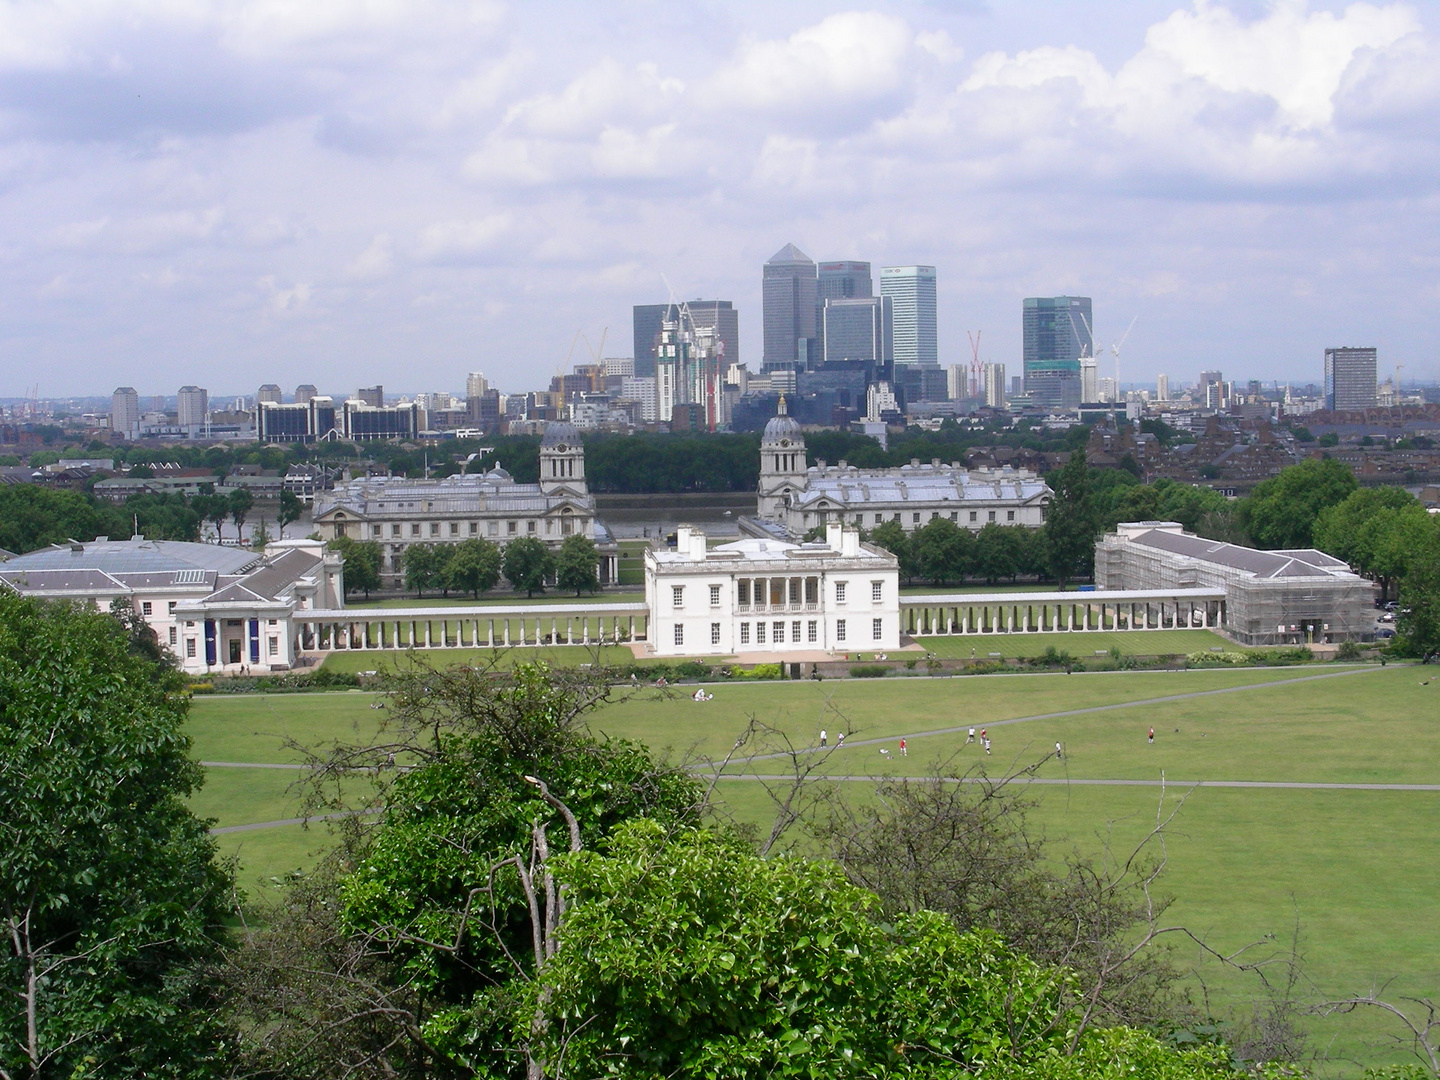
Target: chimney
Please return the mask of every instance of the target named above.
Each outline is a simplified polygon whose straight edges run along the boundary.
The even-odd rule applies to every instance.
[[[689,535],[689,557],[691,561],[704,562],[706,558],[707,549],[706,536],[702,531],[692,530]]]
[[[853,558],[859,556],[860,542],[859,531],[854,529],[843,529],[841,540],[841,553],[843,557]]]
[[[825,535],[825,542],[827,547],[833,551],[840,552],[842,545],[843,524],[835,522],[828,522],[826,526]]]
[[[681,524],[677,526],[676,535],[676,550],[677,554],[685,555],[690,549],[690,538],[692,531],[692,526],[685,524]]]

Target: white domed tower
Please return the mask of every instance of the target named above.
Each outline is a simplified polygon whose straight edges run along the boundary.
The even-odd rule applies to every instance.
[[[542,492],[547,495],[566,493],[584,497],[588,492],[584,469],[584,453],[578,429],[569,422],[552,422],[547,425],[543,434],[539,454],[540,474],[539,481]]]
[[[788,414],[783,394],[779,400],[776,416],[767,422],[762,438],[757,505],[757,515],[764,519],[783,520],[784,510],[792,496],[805,489],[807,468],[805,446],[800,424]]]

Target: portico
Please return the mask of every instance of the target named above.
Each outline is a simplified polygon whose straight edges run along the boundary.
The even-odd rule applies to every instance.
[[[900,602],[902,629],[912,637],[1001,633],[1060,633],[1094,631],[1219,628],[1225,624],[1225,589],[1181,588],[1165,590],[969,593],[901,596]]]

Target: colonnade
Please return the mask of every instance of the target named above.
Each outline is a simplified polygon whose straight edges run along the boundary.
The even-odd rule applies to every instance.
[[[1225,623],[1224,591],[1185,590],[1177,594],[1114,593],[979,594],[901,598],[901,631],[915,637],[935,635],[968,635],[992,633],[1056,633],[1125,630],[1192,629],[1216,627]]]
[[[646,640],[648,629],[648,608],[642,604],[593,605],[589,610],[542,607],[495,609],[438,608],[421,611],[355,611],[297,612],[293,621],[297,650],[304,651],[488,648],[513,646],[613,644]]]
[[[794,611],[817,611],[819,603],[820,580],[818,576],[791,576],[787,577],[745,577],[736,579],[736,612],[743,613]]]

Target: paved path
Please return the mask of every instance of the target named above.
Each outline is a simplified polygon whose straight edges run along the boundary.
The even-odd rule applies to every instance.
[[[293,770],[302,770],[307,767],[302,764],[258,763],[211,761],[200,761],[201,765],[207,768],[241,768],[264,769]]]
[[[998,720],[990,720],[916,732],[901,732],[877,738],[850,740],[845,741],[845,747],[889,744],[901,737],[912,739],[969,731],[970,726],[992,728],[1036,721],[1107,712],[1115,710],[1151,706],[1202,698],[1363,674],[1379,670],[1375,668],[1357,668],[1303,676],[1298,678],[1278,680],[1122,702]],[[773,753],[745,759],[751,761],[781,759],[791,756],[786,753]],[[818,753],[822,748],[814,747],[802,752]]]
[[[324,821],[340,819],[361,814],[378,813],[378,810],[368,810],[351,811],[285,819],[281,819],[264,822],[213,828],[209,830],[211,835],[219,835],[266,829],[277,827],[304,824],[315,821]]]
[[[945,778],[946,782],[973,784],[993,784],[1014,783],[1059,786],[1114,786],[1167,787],[1185,789],[1201,787],[1323,790],[1400,791],[1440,792],[1440,784],[1307,782],[1219,780],[1135,779],[1080,779],[1027,777],[1022,775],[1011,778],[953,777]],[[818,775],[816,779],[842,782],[925,781],[934,777],[881,775]],[[788,778],[780,774],[725,774],[721,779],[751,781],[784,780]]]

